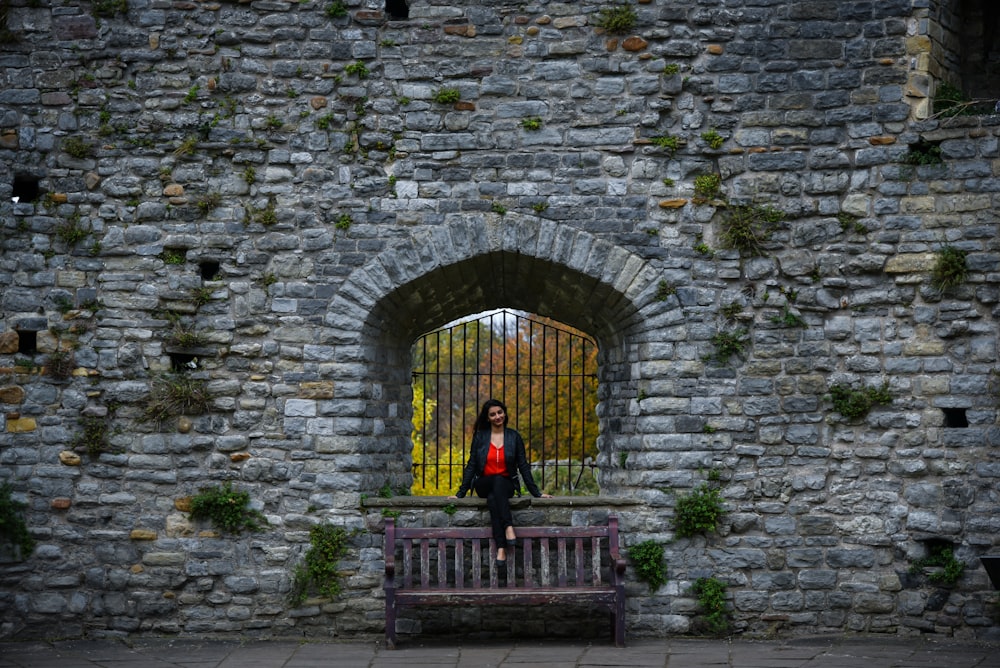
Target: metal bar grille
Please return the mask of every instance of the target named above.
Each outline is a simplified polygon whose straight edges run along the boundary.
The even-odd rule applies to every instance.
[[[507,404],[510,426],[518,430],[524,439],[536,481],[542,489],[554,494],[596,494],[597,386],[597,347],[595,341],[577,330],[519,312],[498,309],[429,333],[418,339],[413,348],[414,432],[413,494],[446,496],[458,488],[472,435],[472,426],[483,402],[495,397]]]

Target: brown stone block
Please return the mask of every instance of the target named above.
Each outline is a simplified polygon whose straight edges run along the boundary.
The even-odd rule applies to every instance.
[[[9,149],[17,149],[19,145],[18,136],[16,132],[10,130],[0,133],[0,148]]]
[[[191,512],[192,503],[192,497],[188,496],[183,497],[179,497],[174,500],[174,507],[178,510],[184,512]]]
[[[328,103],[327,99],[322,96],[315,96],[310,99],[310,106],[314,109],[318,110],[326,107]]]
[[[476,30],[474,25],[470,24],[464,24],[462,25],[447,25],[443,27],[445,34],[468,37],[476,37]]]
[[[156,531],[143,529],[135,529],[130,532],[130,539],[135,540],[154,540],[158,537]]]
[[[890,145],[896,143],[896,138],[891,136],[878,136],[869,138],[869,143],[876,146],[883,145]]]
[[[17,332],[12,330],[10,330],[0,333],[0,354],[10,354],[18,352],[19,342],[19,336]]]
[[[25,390],[19,386],[8,386],[0,388],[0,403],[9,404],[18,404],[22,403],[25,397]]]
[[[64,510],[68,509],[71,505],[71,499],[64,497],[59,497],[51,500],[50,507],[55,510]]]
[[[248,452],[230,453],[230,458],[232,462],[236,463],[244,461],[252,457]]]
[[[454,104],[454,109],[461,111],[473,111],[477,108],[473,102],[460,101]]]
[[[20,417],[12,420],[7,419],[7,433],[28,433],[36,430],[37,424],[34,418],[27,417],[23,418]]]
[[[684,198],[670,198],[672,199],[661,200],[658,205],[662,208],[680,208],[686,205],[689,200]]]
[[[79,466],[82,462],[80,455],[70,450],[65,450],[59,453],[59,459],[61,463],[67,466]]]
[[[712,44],[707,46],[707,53],[714,55],[721,55],[724,51],[723,46],[718,44]]]
[[[638,36],[633,36],[625,39],[622,44],[624,50],[632,52],[641,51],[648,47],[648,42],[644,39]]]
[[[298,398],[309,399],[334,399],[334,385],[332,381],[308,381],[300,383],[300,388],[298,394]]]
[[[169,197],[181,197],[184,193],[184,188],[181,184],[171,183],[166,186],[163,191],[163,195]]]

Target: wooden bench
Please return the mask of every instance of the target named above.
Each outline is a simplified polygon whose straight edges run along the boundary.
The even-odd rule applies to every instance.
[[[624,647],[625,613],[625,561],[619,551],[617,518],[610,515],[607,526],[561,527],[517,527],[517,548],[508,552],[507,563],[498,570],[495,558],[496,549],[489,527],[413,528],[396,526],[394,518],[385,519],[385,568],[386,642],[389,649],[396,646],[396,619],[401,608],[420,606],[572,604],[605,608],[610,612],[612,638],[616,646]]]

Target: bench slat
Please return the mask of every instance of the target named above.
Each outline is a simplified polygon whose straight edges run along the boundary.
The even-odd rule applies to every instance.
[[[558,585],[561,589],[567,586],[567,570],[568,566],[567,562],[566,545],[566,538],[561,536],[562,537],[557,538],[557,560],[558,565],[557,567]]]
[[[598,590],[591,588],[567,588],[504,589],[487,590],[411,591],[399,590],[396,595],[396,604],[429,606],[513,604],[538,605],[556,603],[609,605],[614,603],[616,593],[614,589]]]
[[[430,571],[429,567],[430,559],[429,544],[427,540],[419,540],[420,552],[420,585],[422,589],[428,589],[430,582]]]

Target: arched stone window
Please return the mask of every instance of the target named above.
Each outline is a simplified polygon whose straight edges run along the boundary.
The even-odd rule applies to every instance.
[[[993,0],[949,0],[920,11],[915,17],[916,33],[908,39],[907,50],[911,63],[908,95],[917,118],[926,118],[958,107],[963,112],[992,113],[1000,99],[1000,6]]]

